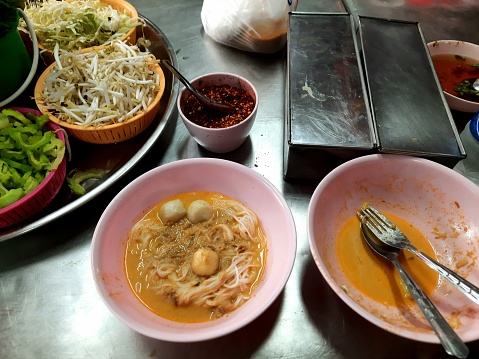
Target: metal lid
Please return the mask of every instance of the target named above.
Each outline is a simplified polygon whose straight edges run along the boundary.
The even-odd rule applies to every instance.
[[[372,149],[374,145],[374,133],[367,102],[367,96],[360,64],[358,60],[358,50],[356,39],[353,35],[352,18],[349,14],[339,13],[291,13],[288,47],[287,117],[289,121],[289,135],[288,142],[290,146],[318,146],[332,148]]]
[[[359,16],[359,27],[367,82],[369,89],[372,116],[377,126],[379,141],[379,151],[383,153],[397,153],[415,155],[423,157],[441,157],[464,158],[464,154],[458,143],[460,139],[453,119],[439,84],[419,23]]]

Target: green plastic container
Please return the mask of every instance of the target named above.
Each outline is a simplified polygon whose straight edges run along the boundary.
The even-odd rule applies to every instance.
[[[1,81],[0,86],[0,102],[6,99],[18,90],[23,84],[28,76],[29,73],[32,66],[32,62],[21,37],[17,29],[19,17],[19,13],[17,12],[17,18],[15,23],[10,30],[4,37],[0,38],[0,49],[2,49],[0,57],[0,77]]]

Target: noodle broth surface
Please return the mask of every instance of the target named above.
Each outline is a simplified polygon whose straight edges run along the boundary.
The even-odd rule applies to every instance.
[[[128,281],[132,290],[141,302],[156,314],[170,320],[189,323],[202,322],[219,318],[243,304],[250,296],[261,279],[266,259],[266,241],[258,219],[254,213],[241,203],[227,196],[211,192],[189,192],[176,195],[161,201],[139,221],[135,225],[129,233],[125,256],[125,268]],[[158,214],[162,204],[175,199],[181,200],[187,209],[194,200],[204,200],[213,206],[214,212],[212,219],[192,225],[186,217],[175,223],[163,223]],[[219,255],[218,271],[210,276],[199,276],[191,270],[191,261],[194,253],[201,248],[209,248]]]

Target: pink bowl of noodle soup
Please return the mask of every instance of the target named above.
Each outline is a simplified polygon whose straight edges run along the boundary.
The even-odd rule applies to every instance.
[[[296,230],[291,212],[282,195],[268,180],[248,167],[229,161],[212,158],[197,158],[181,160],[160,166],[144,174],[125,187],[112,201],[104,211],[94,232],[91,253],[92,270],[96,287],[102,299],[110,311],[121,321],[132,329],[144,335],[161,340],[176,342],[193,342],[216,338],[230,333],[252,322],[269,307],[282,291],[290,275],[294,262],[296,250]],[[259,280],[251,294],[236,308],[212,320],[196,322],[184,322],[168,319],[150,309],[140,301],[133,291],[125,272],[125,252],[134,226],[153,208],[163,201],[179,194],[191,192],[200,193],[209,192],[226,196],[242,204],[256,215],[266,240],[264,267]]]

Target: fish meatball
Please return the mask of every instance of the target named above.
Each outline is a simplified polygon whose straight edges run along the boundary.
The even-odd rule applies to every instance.
[[[188,206],[187,215],[188,220],[192,223],[197,223],[209,220],[213,217],[213,209],[211,205],[207,202],[203,200],[195,200]]]
[[[191,265],[191,267],[194,273],[200,276],[208,276],[212,275],[217,272],[219,261],[219,257],[217,253],[213,250],[208,248],[200,248],[194,253]]]
[[[159,213],[160,218],[163,223],[173,222],[177,222],[185,216],[187,212],[185,207],[181,200],[178,199],[167,202],[161,206]]]

